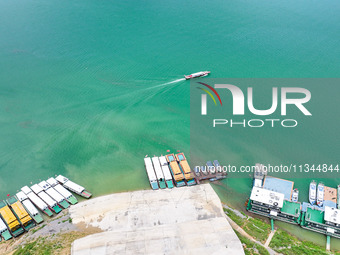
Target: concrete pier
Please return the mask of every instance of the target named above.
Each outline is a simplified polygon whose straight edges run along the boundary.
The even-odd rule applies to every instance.
[[[72,255],[117,254],[233,254],[238,255],[244,253],[241,243],[228,222],[225,218],[221,203],[217,195],[209,184],[161,190],[154,191],[150,190],[121,193],[95,198],[71,207],[70,212],[74,224],[84,224],[102,229],[104,232],[92,235],[76,240],[72,245]]]

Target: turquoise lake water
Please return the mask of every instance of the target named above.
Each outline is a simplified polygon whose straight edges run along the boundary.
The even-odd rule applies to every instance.
[[[180,150],[190,154],[190,83],[182,79],[183,75],[203,70],[210,70],[212,78],[224,77],[237,78],[257,77],[262,78],[322,78],[339,77],[340,63],[339,33],[340,29],[340,3],[333,1],[225,1],[221,0],[203,1],[139,1],[135,0],[119,1],[43,1],[39,0],[7,1],[1,0],[0,6],[0,194],[2,198],[14,193],[23,186],[59,173],[67,176],[86,187],[96,195],[114,192],[149,188],[142,159],[146,154],[153,155],[165,154],[168,149],[173,151]],[[258,159],[274,158],[279,161],[296,149],[296,154],[307,160],[314,160],[316,156],[334,158],[339,140],[335,132],[340,120],[336,97],[340,88],[334,85],[330,101],[321,87],[315,89],[315,94],[322,95],[319,101],[314,101],[315,119],[320,120],[294,136],[295,142],[293,147],[288,143],[283,143],[279,150],[271,150],[270,136],[264,139],[259,152],[252,154],[256,138],[249,132],[245,141],[243,132],[236,133],[232,143],[241,145],[227,148],[233,160],[250,163]],[[223,200],[230,200],[237,207],[241,208],[250,191],[251,182],[249,178],[226,181],[216,188]],[[310,179],[295,181],[299,189],[307,191]],[[325,184],[335,186],[339,179],[324,179]],[[277,134],[276,141],[286,141],[287,134]],[[307,199],[307,192],[300,192],[301,199]],[[243,155],[252,156],[251,160],[244,160]]]

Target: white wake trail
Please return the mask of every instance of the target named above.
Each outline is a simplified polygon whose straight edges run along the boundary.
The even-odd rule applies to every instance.
[[[166,86],[172,84],[177,83],[181,81],[183,81],[186,79],[184,78],[180,78],[182,79],[177,79],[173,81],[157,85],[147,88],[144,90],[154,89],[154,88]]]

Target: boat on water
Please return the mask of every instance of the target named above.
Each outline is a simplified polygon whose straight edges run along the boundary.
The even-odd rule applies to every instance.
[[[42,217],[37,209],[28,198],[26,194],[23,192],[21,191],[16,194],[16,198],[20,201],[26,210],[30,215],[34,221],[38,224],[44,221]]]
[[[49,184],[60,194],[71,204],[73,205],[77,203],[78,203],[78,201],[74,195],[61,185],[59,183],[55,178],[52,177],[45,181]]]
[[[61,212],[62,210],[58,205],[56,201],[49,196],[38,184],[35,184],[31,186],[31,188],[35,194],[39,196],[49,207],[49,208],[57,214]]]
[[[34,205],[47,215],[51,217],[53,214],[52,212],[46,203],[31,190],[28,186],[25,186],[21,188],[21,190],[29,199]]]
[[[173,188],[174,186],[174,185],[171,173],[169,167],[168,163],[165,156],[160,156],[159,159],[164,176],[166,184],[168,188]]]
[[[144,162],[146,170],[149,180],[149,181],[151,188],[155,190],[159,188],[156,175],[154,169],[151,158],[150,157],[146,157],[145,159],[144,157]]]
[[[210,75],[210,71],[202,71],[200,72],[195,73],[188,75],[184,75],[184,76],[186,80],[195,78],[207,76],[209,73]]]
[[[66,199],[53,188],[45,181],[41,181],[38,185],[52,198],[57,202],[59,206],[65,209],[66,209],[70,206]]]
[[[162,189],[166,188],[165,178],[160,164],[159,159],[158,157],[153,157],[152,159],[152,163],[154,168],[158,183],[160,188]]]
[[[13,236],[14,237],[16,237],[23,233],[25,231],[16,217],[9,207],[5,201],[0,201],[0,213],[10,232]]]
[[[209,173],[214,174],[216,170],[212,162],[211,161],[207,161],[206,163],[207,169],[207,173]]]
[[[293,191],[292,196],[292,202],[298,202],[298,198],[299,192],[297,188],[296,187]]]
[[[317,187],[317,204],[320,208],[321,207],[323,206],[324,198],[324,185],[323,183],[319,183]]]
[[[185,180],[185,178],[177,162],[174,154],[169,154],[165,156],[169,164],[169,167],[171,171],[173,178],[177,187],[185,186],[186,185]]]
[[[0,218],[0,241],[2,237],[4,240],[8,240],[12,238],[12,236],[4,221],[3,221],[1,217]]]
[[[185,180],[188,186],[191,186],[197,184],[194,174],[193,174],[189,165],[184,154],[185,153],[179,153],[175,155],[175,156],[179,164],[180,168],[184,174]]]
[[[83,197],[88,199],[89,198],[93,195],[83,187],[71,181],[67,178],[61,175],[58,175],[55,179],[60,183],[67,189]]]
[[[309,201],[311,205],[315,205],[316,201],[316,183],[317,182],[313,181],[310,183],[309,192]]]
[[[28,231],[36,225],[34,221],[18,199],[14,196],[12,196],[6,200],[7,203],[10,207],[15,215],[26,231]]]

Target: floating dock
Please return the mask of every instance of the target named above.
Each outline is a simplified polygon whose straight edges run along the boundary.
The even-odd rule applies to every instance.
[[[165,156],[169,164],[169,168],[170,168],[173,178],[177,187],[185,186],[186,184],[184,180],[185,178],[177,162],[174,154],[170,154]]]
[[[56,180],[60,183],[67,189],[83,197],[88,199],[89,198],[93,195],[83,187],[71,181],[67,178],[61,175],[58,175],[56,178]]]
[[[194,185],[197,184],[196,179],[195,181],[194,175],[191,170],[189,165],[186,159],[186,158],[183,153],[180,153],[176,154],[176,159],[178,162],[181,169],[184,174],[185,180],[188,186]]]
[[[28,231],[35,226],[35,222],[34,221],[26,210],[18,199],[14,196],[12,196],[6,200],[7,203],[10,207],[15,215],[26,231]]]
[[[157,179],[159,186],[162,189],[166,188],[165,178],[160,164],[159,159],[158,157],[153,157],[152,160],[152,162]]]
[[[151,188],[155,190],[159,188],[158,181],[157,183],[157,179],[153,166],[152,161],[150,157],[146,157],[148,158],[144,158],[144,161],[146,170],[149,180],[149,182],[151,186]]]
[[[164,176],[166,183],[168,188],[173,188],[174,186],[172,176],[169,167],[168,163],[165,156],[160,156],[159,159]]]
[[[28,198],[25,193],[21,191],[16,194],[17,199],[22,203],[22,204],[26,210],[37,224],[43,222],[43,219],[39,212],[36,208]]]
[[[69,206],[69,204],[64,197],[60,194],[45,181],[43,181],[38,184],[51,198],[52,198],[57,202],[59,206],[64,207],[62,208],[67,209]]]
[[[48,179],[47,182],[49,184],[60,194],[71,204],[73,205],[77,203],[79,203],[78,202],[75,196],[62,186],[61,186],[57,180],[52,177]]]
[[[197,180],[199,184],[200,182],[208,180],[214,182],[212,181],[217,181],[226,178],[227,174],[226,172],[223,172],[223,170],[220,164],[217,160],[214,160],[214,164],[212,161],[207,161],[206,164],[199,167],[195,167],[194,172],[194,173],[196,176],[196,180]]]
[[[25,232],[24,231],[24,230],[20,223],[9,207],[6,203],[5,201],[0,201],[0,213],[5,223],[7,224],[8,228],[13,236],[16,237]]]
[[[46,203],[31,190],[28,186],[25,186],[21,188],[21,191],[24,192],[34,205],[37,207],[47,215],[51,217],[53,215],[52,211],[51,211]]]
[[[56,201],[49,196],[39,185],[35,184],[31,187],[31,188],[35,194],[37,194],[49,207],[49,208],[57,214],[61,212],[62,210],[58,205]]]

